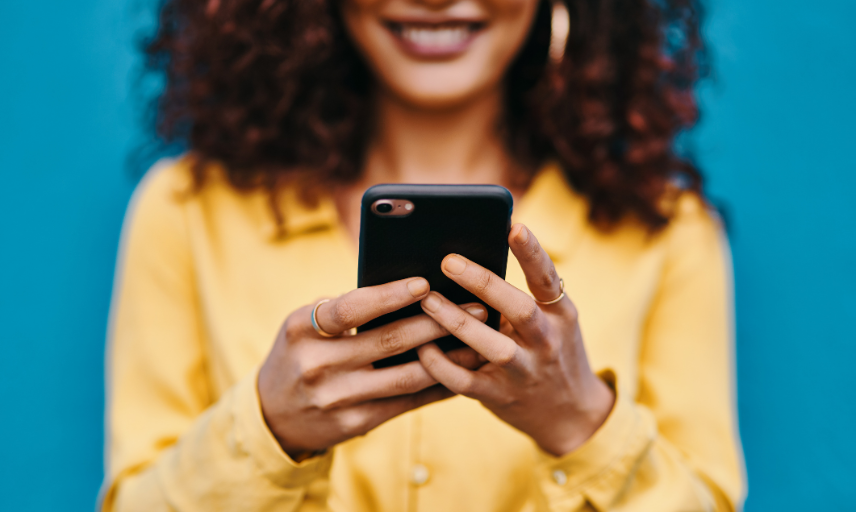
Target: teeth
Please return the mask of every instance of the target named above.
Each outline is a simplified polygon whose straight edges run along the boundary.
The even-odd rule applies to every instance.
[[[455,26],[446,26],[433,28],[408,26],[404,25],[401,29],[401,37],[412,44],[420,46],[440,49],[443,48],[456,46],[464,42],[469,36],[471,31],[468,27],[463,25]]]

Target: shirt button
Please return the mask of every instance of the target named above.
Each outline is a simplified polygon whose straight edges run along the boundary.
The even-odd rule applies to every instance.
[[[567,483],[567,475],[564,471],[556,469],[558,470],[553,471],[552,476],[554,480],[558,485],[562,486]]]
[[[427,467],[421,464],[417,464],[412,467],[411,472],[411,482],[415,485],[419,486],[427,482],[430,476],[430,473]]]

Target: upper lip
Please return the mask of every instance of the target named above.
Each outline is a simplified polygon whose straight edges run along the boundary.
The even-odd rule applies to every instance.
[[[466,24],[483,26],[486,22],[483,18],[469,17],[454,17],[446,15],[426,15],[424,16],[414,16],[387,18],[383,22],[388,25],[409,25],[429,27],[437,27],[445,25],[462,25]]]
[[[405,21],[401,19],[391,20],[385,20],[384,24],[392,33],[400,35],[405,27],[428,29],[440,29],[444,27],[454,27],[467,26],[469,30],[473,32],[478,31],[484,28],[485,22],[479,20],[456,18],[445,18],[428,21],[423,18],[417,20],[409,20]]]

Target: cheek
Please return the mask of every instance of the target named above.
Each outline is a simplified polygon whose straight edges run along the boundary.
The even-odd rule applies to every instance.
[[[500,66],[503,72],[525,43],[533,23],[539,0],[495,0],[484,3],[490,6],[493,20],[491,29],[492,49],[492,55],[495,60],[494,64]]]
[[[545,0],[484,0],[482,3],[491,13],[492,18],[495,23],[502,24],[505,28],[513,30],[517,33],[522,32],[528,32],[535,12],[540,2]]]
[[[385,0],[345,0],[339,3],[339,9],[345,29],[359,50],[365,53],[372,53],[376,45],[371,39],[372,31],[377,20]]]
[[[464,54],[452,60],[440,62],[430,62],[413,58],[404,53],[390,36],[381,22],[383,10],[390,6],[391,0],[345,0],[340,5],[344,25],[353,42],[385,89],[407,101],[427,107],[444,106],[468,100],[489,89],[499,87],[504,73],[524,43],[531,27],[538,0],[479,0],[480,8],[488,15],[489,25],[477,42]]]
[[[470,81],[486,86],[499,85],[511,63],[524,45],[530,32],[539,0],[495,0],[482,2],[491,14],[491,23],[485,34],[484,46],[476,49],[463,66],[463,73],[469,77]]]
[[[340,3],[340,10],[344,28],[359,53],[363,56],[367,63],[377,73],[379,69],[393,65],[396,55],[388,36],[379,22],[383,7],[388,4],[388,0],[345,0]]]

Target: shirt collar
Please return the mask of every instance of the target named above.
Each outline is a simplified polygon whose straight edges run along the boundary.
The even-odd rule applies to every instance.
[[[542,247],[554,261],[567,260],[578,246],[584,232],[587,213],[587,201],[569,185],[560,166],[552,162],[545,165],[533,180],[528,190],[519,202],[513,215],[513,221],[525,224],[537,238]]]
[[[338,211],[332,198],[325,194],[319,195],[314,206],[307,206],[302,202],[296,187],[289,186],[280,193],[279,204],[283,220],[282,225],[278,225],[270,209],[270,204],[265,195],[261,195],[259,205],[262,222],[262,227],[265,237],[272,241],[279,241],[310,232],[335,228],[339,222]]]
[[[577,246],[583,232],[582,228],[586,220],[586,200],[570,187],[559,165],[555,163],[548,163],[537,173],[530,186],[515,208],[513,215],[514,222],[522,222],[535,234],[541,245],[555,262],[568,258]],[[257,195],[259,212],[262,219],[264,235],[270,240],[279,241],[309,232],[335,228],[339,223],[339,215],[333,199],[328,195],[321,194],[315,207],[308,207],[303,204],[295,187],[287,187],[279,198],[283,216],[283,225],[278,226],[263,195]]]

